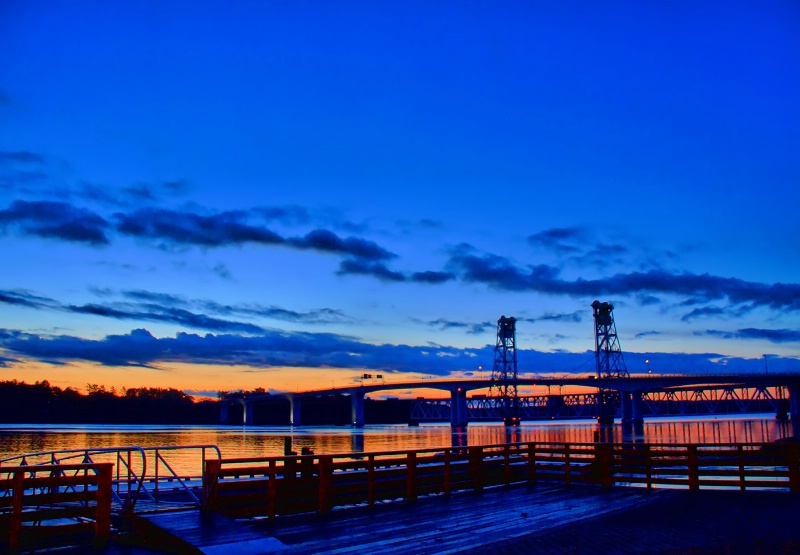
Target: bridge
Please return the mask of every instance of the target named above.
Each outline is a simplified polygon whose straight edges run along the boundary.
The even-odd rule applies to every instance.
[[[671,375],[659,374],[631,375],[627,370],[617,336],[612,303],[596,301],[592,303],[594,324],[596,375],[535,376],[521,377],[518,372],[516,345],[516,318],[502,316],[498,321],[492,375],[490,379],[449,379],[391,383],[361,383],[350,387],[279,393],[289,400],[291,425],[300,425],[302,421],[302,403],[304,399],[337,394],[349,395],[351,400],[351,423],[355,428],[364,426],[364,399],[367,394],[383,391],[425,389],[434,389],[449,392],[449,400],[417,403],[418,413],[411,420],[442,419],[447,415],[453,427],[466,426],[471,418],[500,419],[507,425],[518,425],[522,418],[596,417],[600,423],[611,424],[618,415],[624,423],[642,423],[646,409],[652,414],[659,414],[658,405],[698,403],[711,413],[715,411],[745,410],[755,402],[766,402],[781,418],[790,413],[797,437],[800,417],[800,373],[692,375]],[[519,387],[569,387],[589,388],[592,393],[569,396],[541,396],[519,397]],[[255,394],[221,403],[221,421],[228,422],[228,402],[242,403],[244,424],[253,424],[253,404],[267,398],[266,394]],[[468,398],[468,392],[488,388],[489,396]],[[568,405],[572,411],[555,410]]]
[[[552,388],[573,387],[590,388],[588,393],[582,393],[583,402],[570,404],[596,405],[600,392],[613,392],[616,396],[623,422],[641,423],[646,414],[659,414],[652,403],[665,400],[677,403],[704,402],[722,408],[722,401],[734,401],[727,403],[728,410],[740,411],[745,406],[741,402],[763,400],[781,402],[794,421],[800,421],[800,373],[760,374],[679,375],[631,375],[626,377],[598,378],[591,376],[546,376],[520,377],[513,382],[516,387],[545,387]],[[245,425],[252,424],[254,404],[280,396],[287,398],[290,404],[290,418],[292,425],[302,425],[302,400],[317,397],[340,394],[351,396],[351,423],[355,428],[364,426],[364,399],[369,394],[398,390],[433,389],[449,393],[449,400],[444,398],[451,425],[455,427],[465,426],[476,417],[477,406],[487,407],[493,402],[486,396],[467,396],[472,391],[499,387],[501,383],[492,379],[442,379],[387,383],[361,383],[351,387],[329,388],[299,392],[282,392],[275,394],[256,394],[221,401],[221,419],[227,421],[228,404],[238,403],[244,406],[243,419]],[[524,408],[557,403],[566,399],[562,394],[521,398],[522,417],[532,419],[538,416]],[[540,414],[539,418],[579,416],[592,417],[598,414]],[[490,418],[500,415],[483,413]]]

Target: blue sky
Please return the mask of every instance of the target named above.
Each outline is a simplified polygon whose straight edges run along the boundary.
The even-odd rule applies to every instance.
[[[495,323],[500,314],[517,316],[522,373],[591,371],[592,325],[590,304],[596,298],[614,303],[621,345],[634,372],[650,357],[659,371],[763,370],[766,353],[773,368],[800,371],[800,307],[798,205],[800,191],[800,8],[793,2],[506,3],[224,2],[5,2],[0,7],[0,239],[5,264],[0,279],[0,376],[81,386],[86,380],[121,385],[161,384],[192,390],[262,386],[283,389],[302,383],[344,383],[365,370],[379,370],[396,378],[469,373],[490,365]]]

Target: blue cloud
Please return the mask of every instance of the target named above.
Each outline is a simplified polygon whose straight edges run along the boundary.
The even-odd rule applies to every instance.
[[[661,270],[615,274],[607,278],[566,280],[560,278],[560,270],[556,267],[544,265],[529,266],[525,271],[506,258],[491,254],[477,255],[469,246],[461,246],[455,250],[448,264],[448,268],[458,274],[461,280],[474,283],[482,283],[499,290],[520,291],[534,291],[542,293],[589,297],[593,296],[647,294],[667,294],[689,296],[692,303],[724,299],[734,304],[750,303],[748,307],[763,306],[778,310],[792,311],[800,310],[800,284],[775,283],[766,284],[704,274],[674,273]]]
[[[384,260],[397,256],[371,241],[355,237],[343,238],[328,230],[317,229],[299,237],[285,237],[265,227],[248,223],[249,213],[244,211],[229,211],[206,215],[162,209],[146,208],[130,213],[118,213],[114,215],[117,231],[125,235],[159,240],[176,245],[193,245],[209,247],[236,246],[251,243],[269,245],[280,245],[296,249],[348,255],[367,260]]]
[[[775,343],[800,343],[800,330],[782,329],[772,329],[745,328],[732,331],[707,330],[700,332],[695,332],[695,335],[706,335],[718,337],[726,339],[765,340]]]
[[[443,346],[375,345],[347,336],[325,333],[269,331],[253,336],[178,333],[175,337],[157,338],[145,329],[136,329],[125,335],[111,335],[101,339],[85,339],[64,335],[44,336],[12,330],[0,329],[0,348],[19,357],[25,357],[60,365],[70,361],[89,361],[115,367],[136,366],[152,367],[171,362],[195,364],[243,365],[252,367],[253,371],[278,366],[295,367],[369,369],[390,373],[410,372],[446,376],[454,372],[474,371],[480,364],[487,368],[493,360],[493,345],[465,349]],[[654,371],[669,373],[763,372],[763,361],[723,356],[718,354],[625,353],[628,367],[645,367],[645,358],[649,359]],[[593,352],[573,353],[560,351],[544,352],[531,349],[518,349],[519,371],[523,375],[557,372],[585,374],[593,359]],[[776,357],[771,363],[776,371],[792,369],[797,360]]]
[[[6,228],[15,227],[26,235],[58,239],[66,241],[84,243],[95,245],[104,245],[109,242],[105,232],[109,225],[107,221],[100,216],[88,210],[74,207],[72,205],[60,202],[42,201],[31,202],[18,200],[13,202],[8,209],[0,210],[0,226]]]

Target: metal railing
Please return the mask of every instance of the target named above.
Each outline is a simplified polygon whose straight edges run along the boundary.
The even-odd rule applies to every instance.
[[[0,459],[0,468],[5,466],[36,467],[45,465],[86,464],[109,462],[114,464],[112,484],[112,499],[117,512],[129,514],[136,510],[137,501],[152,504],[178,504],[196,506],[201,506],[202,473],[208,459],[207,454],[212,453],[220,460],[221,454],[217,445],[190,445],[186,446],[168,446],[146,447],[132,446],[105,448],[89,448],[28,453]],[[193,455],[199,457],[195,465],[188,463],[191,470],[187,471],[187,460]]]

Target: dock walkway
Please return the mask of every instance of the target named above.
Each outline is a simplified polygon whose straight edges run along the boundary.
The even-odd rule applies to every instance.
[[[373,508],[353,508],[334,510],[331,514],[282,517],[272,520],[231,521],[223,517],[206,531],[217,530],[205,539],[191,539],[199,530],[179,532],[181,544],[151,535],[128,538],[132,542],[112,542],[106,549],[95,552],[105,555],[151,555],[159,553],[269,553],[278,550],[289,555],[370,553],[435,554],[443,553],[494,554],[536,553],[541,554],[607,553],[624,554],[699,554],[800,553],[800,496],[786,492],[697,491],[629,488],[605,490],[594,487],[538,484],[534,487],[491,488],[481,493],[466,492],[447,498],[441,496],[422,498],[413,503],[382,503]],[[181,528],[160,522],[165,530]],[[61,553],[83,553],[83,549],[65,550]],[[186,541],[196,546],[189,550]]]
[[[408,554],[453,553],[473,549],[481,549],[487,545],[566,525],[597,516],[618,512],[656,503],[663,493],[631,489],[602,490],[598,488],[580,487],[566,489],[562,486],[539,485],[534,488],[521,487],[488,490],[480,494],[468,492],[447,498],[441,496],[418,500],[414,504],[400,503],[382,505],[372,510],[359,508],[338,510],[326,517],[295,517],[279,518],[274,521],[254,521],[251,527],[279,540],[289,548],[286,552],[294,555],[320,553],[340,554],[357,553],[399,553]]]
[[[653,490],[649,492],[636,488],[599,489],[592,487],[569,487],[540,484],[533,488],[519,487],[443,497],[422,499],[413,504],[389,504],[372,510],[350,509],[335,511],[328,517],[299,517],[279,518],[274,522],[254,521],[252,527],[281,541],[292,555],[319,553],[343,554],[372,553],[432,554],[437,553],[506,554],[524,553],[557,554],[591,553],[648,554],[800,553],[800,496],[785,492]]]

